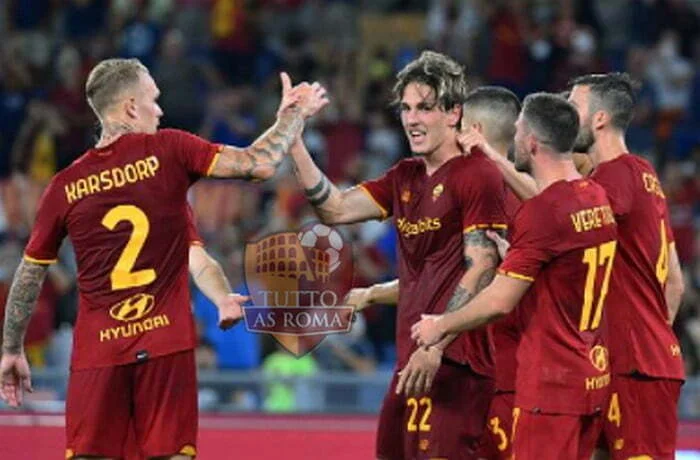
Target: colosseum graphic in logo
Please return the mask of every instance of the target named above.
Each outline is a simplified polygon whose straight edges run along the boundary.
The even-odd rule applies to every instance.
[[[270,334],[285,348],[297,356],[301,356],[309,352],[329,334],[349,332],[354,307],[339,305],[351,286],[353,273],[351,248],[338,231],[322,224],[314,223],[304,227],[298,232],[275,233],[245,246],[245,281],[254,306],[243,308],[246,327],[249,331]]]

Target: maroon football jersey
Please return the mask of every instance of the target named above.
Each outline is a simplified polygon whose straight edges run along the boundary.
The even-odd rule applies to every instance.
[[[603,406],[611,378],[605,339],[606,332],[603,311],[616,249],[616,227],[612,210],[602,187],[589,179],[556,182],[522,205],[514,224],[511,247],[499,270],[500,274],[533,282],[516,311],[522,334],[517,353],[516,406],[531,410],[562,414],[588,414]]]
[[[494,346],[495,376],[495,389],[498,391],[515,391],[515,379],[517,366],[516,355],[518,345],[520,338],[520,331],[515,312],[511,313],[491,325]],[[506,184],[505,198],[505,208],[509,227],[512,229],[515,217],[521,206],[521,201]],[[509,238],[513,235],[510,233]]]
[[[610,350],[613,372],[623,374],[638,372],[649,376],[676,379],[684,379],[684,368],[679,343],[668,322],[668,308],[664,293],[669,264],[669,254],[668,247],[673,238],[665,196],[653,167],[646,160],[631,154],[625,154],[615,159],[602,163],[596,168],[591,177],[607,191],[619,228],[618,254],[613,272],[607,312],[611,326]]]
[[[417,158],[402,160],[379,179],[362,183],[363,187],[388,216],[392,216],[398,232],[399,274],[400,285],[397,318],[397,335],[398,365],[403,368],[416,346],[410,338],[410,327],[425,314],[438,314],[444,311],[465,271],[463,233],[482,228],[506,229],[503,178],[499,171],[481,151],[468,156],[461,156],[450,159],[431,175],[427,176],[424,160]],[[446,357],[459,363],[470,365],[474,371],[484,375],[492,375],[493,361],[490,349],[492,344],[486,327],[460,335],[445,351]]]
[[[196,220],[192,208],[188,204],[187,209],[187,214],[188,220],[187,225],[188,225],[187,229],[188,239],[190,245],[196,245],[203,246],[204,244],[202,239],[198,232],[196,225]]]
[[[54,177],[42,196],[35,224],[24,256],[29,260],[49,263],[55,260],[61,241],[68,235],[75,251],[78,269],[79,305],[74,337],[72,369],[81,369],[123,364],[193,348],[196,343],[188,286],[188,250],[191,239],[186,195],[188,187],[199,177],[209,173],[220,147],[190,134],[174,130],[162,130],[153,135],[141,134],[126,134],[107,147],[90,150]]]

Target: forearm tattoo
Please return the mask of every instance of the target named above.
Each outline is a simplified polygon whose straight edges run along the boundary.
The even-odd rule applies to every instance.
[[[23,260],[17,269],[7,300],[3,333],[3,352],[16,354],[21,352],[25,334],[45,277],[48,269],[48,265],[37,264]]]
[[[458,285],[452,297],[448,303],[446,311],[454,311],[460,309],[472,299],[478,293],[491,283],[494,278],[499,259],[498,251],[496,245],[486,234],[486,230],[475,230],[466,233],[463,237],[465,256],[465,267],[467,271],[474,269],[475,262],[473,258],[478,256],[470,253],[469,248],[479,248],[478,257],[486,259],[478,264],[479,267],[488,267],[479,274],[476,285],[475,292],[472,293],[463,287]],[[499,234],[504,233],[499,231]]]
[[[256,168],[263,166],[271,166],[276,168],[282,161],[303,127],[304,119],[299,109],[291,107],[281,113],[276,123],[262,136],[249,147],[241,150],[239,155],[233,155],[231,168],[235,171],[236,175],[246,178],[252,178]]]
[[[453,295],[449,301],[446,307],[446,312],[450,312],[458,310],[463,306],[470,301],[473,296],[473,294],[463,287],[458,284]]]
[[[305,189],[304,190],[305,195],[311,204],[315,207],[319,207],[323,205],[329,198],[331,194],[332,190],[332,185],[326,176],[322,175],[321,179],[314,187]]]

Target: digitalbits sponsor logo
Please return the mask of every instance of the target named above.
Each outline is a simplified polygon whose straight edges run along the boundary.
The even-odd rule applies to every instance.
[[[353,273],[351,247],[337,230],[319,223],[306,225],[297,232],[286,232],[269,235],[246,245],[245,254],[245,274],[247,289],[255,306],[244,307],[245,327],[252,332],[271,334],[286,349],[297,356],[302,356],[312,350],[329,334],[345,333],[350,330],[353,311],[353,307],[340,305],[341,301],[351,286]]]

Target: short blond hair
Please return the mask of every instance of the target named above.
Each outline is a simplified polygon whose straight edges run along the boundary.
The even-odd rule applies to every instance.
[[[148,74],[148,69],[137,59],[133,58],[131,59],[106,59],[97,64],[91,71],[87,79],[85,89],[88,102],[91,107],[97,116],[101,119],[106,110],[115,103],[117,98],[124,90],[137,83],[142,72]]]

